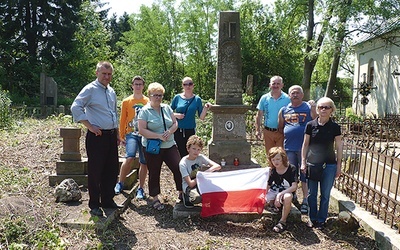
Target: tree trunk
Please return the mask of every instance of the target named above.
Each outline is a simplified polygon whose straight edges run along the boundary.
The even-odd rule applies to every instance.
[[[333,8],[330,5],[323,19],[323,24],[320,32],[317,37],[315,33],[314,12],[314,0],[308,0],[308,14],[307,37],[305,54],[304,63],[304,67],[302,83],[304,94],[304,99],[309,101],[310,97],[310,91],[312,74],[316,65],[321,46],[323,42],[329,21],[332,17]],[[314,39],[316,39],[315,45],[312,45]],[[312,51],[315,50],[315,52]]]
[[[325,94],[325,96],[332,98],[333,98],[333,91],[335,87],[337,80],[337,76],[341,55],[342,45],[346,35],[346,23],[348,18],[350,6],[352,4],[352,0],[347,0],[341,10],[339,17],[338,30],[336,36],[335,43],[335,47],[332,64],[331,64],[329,77]]]

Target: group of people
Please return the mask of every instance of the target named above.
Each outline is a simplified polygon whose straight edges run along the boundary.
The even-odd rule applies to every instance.
[[[114,69],[110,62],[102,61],[97,64],[96,71],[96,80],[86,85],[76,97],[71,107],[74,121],[82,123],[88,130],[85,141],[88,159],[88,185],[90,214],[97,216],[103,216],[103,208],[117,208],[122,207],[113,200],[114,195],[121,193],[124,188],[124,183],[130,171],[137,152],[139,156],[139,185],[135,198],[142,199],[147,198],[143,188],[148,175],[148,188],[154,209],[161,210],[165,208],[159,198],[161,168],[163,161],[172,172],[178,194],[178,199],[188,198],[185,204],[190,205],[189,197],[182,194],[182,188],[183,180],[180,168],[180,162],[184,163],[189,149],[194,153],[188,156],[188,160],[193,160],[192,156],[199,156],[198,148],[202,147],[201,139],[195,136],[196,114],[203,120],[212,105],[208,102],[203,106],[201,98],[193,93],[194,84],[191,78],[185,77],[182,81],[183,92],[175,96],[170,105],[162,103],[165,91],[161,84],[156,82],[149,84],[146,97],[144,93],[145,80],[140,76],[134,76],[131,85],[133,93],[122,101],[120,118],[118,121],[116,93],[110,85]],[[151,154],[145,151],[149,139],[160,139],[160,150],[158,154]],[[126,158],[119,170],[118,145],[126,145]],[[208,161],[206,165],[214,169],[215,162]],[[188,139],[194,137],[193,141],[187,145]]]
[[[86,145],[88,160],[88,185],[90,214],[97,216],[103,216],[103,208],[119,208],[112,198],[124,189],[124,183],[138,152],[140,165],[139,172],[139,185],[136,196],[139,200],[147,198],[144,190],[145,180],[148,175],[148,189],[153,208],[157,210],[165,209],[159,197],[161,168],[163,161],[172,172],[179,200],[188,208],[202,201],[197,189],[196,171],[216,171],[222,167],[201,153],[205,143],[195,134],[196,122],[196,114],[202,121],[213,104],[207,103],[203,106],[201,98],[194,94],[194,82],[189,76],[182,79],[183,92],[174,96],[170,105],[163,103],[165,89],[160,83],[154,82],[148,85],[146,97],[144,94],[145,80],[139,76],[134,76],[131,85],[133,93],[122,101],[120,118],[118,121],[116,93],[110,85],[114,69],[110,62],[102,61],[96,65],[96,80],[86,85],[76,97],[71,107],[74,121],[82,123],[87,128]],[[335,178],[341,174],[341,127],[330,118],[336,109],[334,102],[325,96],[317,101],[303,101],[303,89],[298,85],[291,86],[287,94],[282,91],[284,84],[281,76],[273,76],[269,82],[270,92],[262,96],[257,106],[258,111],[255,120],[257,136],[263,139],[270,169],[266,198],[268,206],[276,212],[282,210],[281,218],[273,230],[281,233],[286,227],[286,221],[300,180],[304,197],[301,206],[301,212],[309,215],[308,227],[323,228],[327,216],[331,189]],[[161,148],[156,155],[146,150],[151,139],[159,139]],[[118,144],[126,146],[126,158],[119,170]],[[321,194],[318,208],[317,202],[318,186]]]
[[[330,195],[335,179],[341,175],[342,146],[340,126],[332,120],[332,116],[336,109],[334,102],[328,97],[320,98],[316,104],[313,100],[307,102],[303,101],[304,94],[301,86],[295,85],[290,87],[287,94],[282,91],[284,84],[281,76],[273,76],[270,81],[270,92],[262,96],[257,106],[258,111],[255,119],[256,133],[260,140],[263,136],[265,149],[271,170],[267,188],[267,204],[273,212],[283,211],[280,220],[272,229],[276,232],[283,232],[286,227],[286,220],[289,215],[292,201],[297,200],[296,192],[299,180],[301,183],[303,198],[300,208],[301,212],[309,215],[308,227],[323,228],[327,219]],[[317,197],[320,187],[320,197],[319,208]]]

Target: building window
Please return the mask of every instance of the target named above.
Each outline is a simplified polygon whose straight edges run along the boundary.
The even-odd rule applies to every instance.
[[[370,85],[373,85],[374,79],[374,67],[370,67],[369,70],[369,81],[368,81]]]
[[[370,59],[368,67],[368,84],[372,86],[374,82],[374,60],[372,59]]]

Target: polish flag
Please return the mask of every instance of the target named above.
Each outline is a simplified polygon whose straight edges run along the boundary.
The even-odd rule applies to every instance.
[[[246,212],[256,212],[260,214],[262,213],[264,208],[267,184],[269,176],[269,168],[251,168],[253,169],[248,169],[220,172],[198,172],[196,178],[198,187],[202,197],[202,205],[201,216],[206,217],[220,214],[224,214]]]

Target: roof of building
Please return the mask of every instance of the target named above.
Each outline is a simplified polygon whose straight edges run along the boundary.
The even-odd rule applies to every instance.
[[[354,45],[358,45],[365,42],[375,38],[380,37],[386,34],[400,29],[400,17],[395,17],[397,18],[392,18],[382,22],[382,23],[378,25],[369,33],[368,33],[359,39]]]

